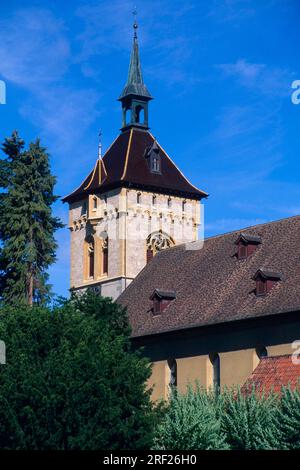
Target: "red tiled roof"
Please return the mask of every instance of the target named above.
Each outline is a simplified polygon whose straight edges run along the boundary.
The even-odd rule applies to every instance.
[[[273,390],[276,394],[281,392],[281,387],[290,385],[293,390],[299,384],[300,378],[300,364],[294,364],[291,355],[281,355],[283,356],[266,357],[261,359],[261,361],[242,387],[242,393],[250,393],[253,389],[259,393],[263,392],[267,393]]]
[[[153,145],[155,139],[148,131],[132,128],[120,134],[107,151],[103,157],[101,171],[97,168],[98,162],[81,185],[77,189],[67,196],[62,201],[71,203],[82,198],[90,193],[102,193],[110,189],[118,187],[133,187],[152,190],[157,192],[182,195],[188,198],[200,199],[207,196],[207,193],[198,189],[187,180],[163,149],[159,145],[161,161],[161,174],[151,172],[148,166],[145,156],[146,149]]]
[[[133,336],[142,336],[189,328],[260,317],[288,312],[300,312],[300,215],[277,221],[247,228],[247,234],[261,237],[261,243],[253,254],[244,260],[237,260],[237,247],[235,242],[241,231],[236,231],[206,239],[201,249],[193,249],[194,243],[180,245],[161,251],[145,267],[119,297],[118,302],[127,307],[128,314]],[[255,296],[255,282],[252,278],[259,268],[282,273],[282,277],[265,297]],[[155,288],[165,291],[176,291],[176,297],[162,315],[153,317],[151,309],[152,304],[149,299]]]

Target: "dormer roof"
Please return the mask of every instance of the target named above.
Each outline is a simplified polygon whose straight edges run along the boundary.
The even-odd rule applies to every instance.
[[[266,280],[282,280],[282,274],[279,272],[274,271],[272,270],[261,268],[259,268],[256,272],[252,279],[255,280],[259,277],[260,277]]]
[[[256,235],[252,235],[248,233],[242,232],[241,232],[235,242],[235,244],[239,244],[241,240],[242,241],[245,242],[247,245],[247,243],[260,244],[262,241],[261,237]]]

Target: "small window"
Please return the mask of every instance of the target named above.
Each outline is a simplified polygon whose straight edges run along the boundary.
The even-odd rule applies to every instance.
[[[141,204],[141,193],[137,193],[137,204]]]
[[[94,241],[93,241],[89,243],[88,250],[88,257],[89,269],[88,267],[89,278],[94,278],[94,260],[95,262],[94,253]]]
[[[82,215],[83,215],[87,213],[87,202],[85,201],[82,206]]]
[[[156,197],[154,194],[152,197],[152,205],[155,206],[156,204]]]
[[[262,296],[266,294],[267,292],[267,281],[261,278],[258,278],[256,281],[256,295],[258,296]]]
[[[95,196],[93,199],[93,209],[96,210],[97,208],[97,199]]]
[[[160,314],[162,309],[161,310],[162,302],[161,304],[161,299],[160,299],[156,297],[156,298],[153,299],[153,313],[154,315],[158,315]]]
[[[168,201],[168,208],[171,208],[172,206],[172,200],[169,196]]]
[[[107,274],[108,272],[108,242],[105,247],[104,247],[102,252],[103,260],[102,258],[103,264],[103,270],[102,268],[103,274]]]
[[[160,172],[160,161],[159,157],[154,157],[152,161],[152,171],[155,172]]]
[[[242,242],[240,242],[238,246],[238,258],[239,260],[248,258],[247,257],[247,245]]]
[[[182,201],[182,211],[185,212],[186,208],[186,201]]]

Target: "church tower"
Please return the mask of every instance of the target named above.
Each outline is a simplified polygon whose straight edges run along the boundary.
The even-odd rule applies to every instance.
[[[93,286],[103,295],[116,299],[158,251],[169,248],[174,245],[197,240],[200,221],[200,200],[208,195],[203,191],[199,190],[188,181],[149,131],[148,120],[148,110],[149,102],[152,98],[143,80],[139,54],[137,32],[138,25],[135,20],[133,43],[127,82],[119,98],[122,108],[122,127],[120,133],[103,156],[99,155],[94,167],[78,188],[62,200],[69,203],[69,227],[71,234],[71,287],[77,290]]]

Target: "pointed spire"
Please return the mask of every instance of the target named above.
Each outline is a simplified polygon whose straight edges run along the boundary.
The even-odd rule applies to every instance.
[[[149,100],[152,98],[146,86],[143,81],[141,66],[139,55],[138,41],[137,34],[138,25],[136,17],[136,10],[134,10],[134,21],[133,28],[134,32],[133,41],[133,45],[132,49],[129,69],[127,82],[125,86],[119,99],[120,100],[128,96],[133,95],[146,98]]]

